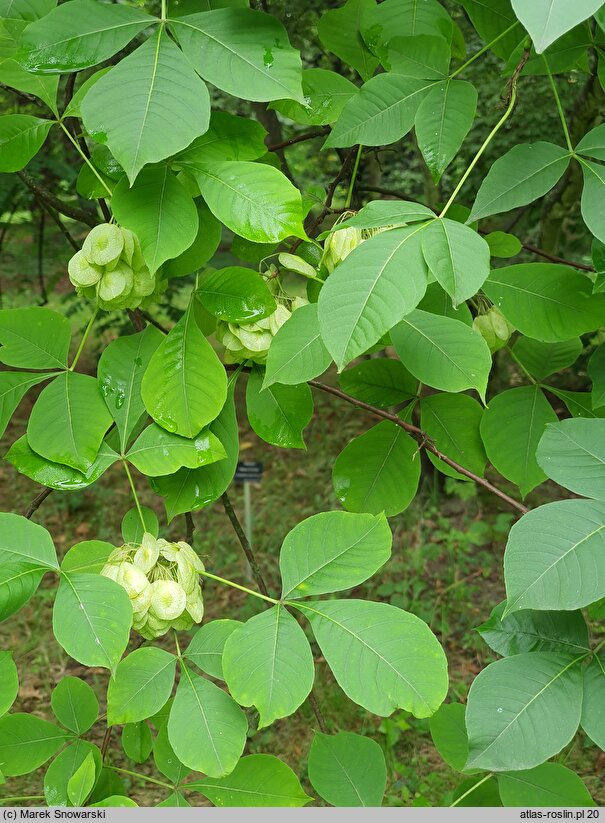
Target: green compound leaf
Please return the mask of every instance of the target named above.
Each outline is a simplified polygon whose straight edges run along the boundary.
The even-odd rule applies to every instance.
[[[600,207],[605,190],[605,170],[602,165],[583,159],[581,159],[584,183],[581,201],[582,216],[587,227],[593,235],[601,241],[605,243],[605,222]]]
[[[31,412],[27,428],[27,440],[31,449],[47,460],[65,465],[86,474],[91,470],[96,460],[103,440],[112,420],[101,395],[96,379],[84,374],[69,371],[61,374],[41,392]]]
[[[504,567],[507,597],[505,616],[522,609],[557,610],[569,610],[585,607],[605,596],[605,502],[586,500],[565,500],[544,505],[530,511],[511,528],[504,559]]]
[[[314,664],[310,646],[303,630],[283,606],[276,606],[250,619],[230,635],[225,644],[222,662],[224,677],[231,693],[237,702],[244,706],[255,706],[259,712],[259,729],[268,726],[277,719],[293,714],[308,696],[314,682]],[[254,652],[253,662],[249,659],[252,648]]]
[[[277,304],[264,279],[254,270],[237,266],[232,266],[205,274],[199,283],[196,293],[205,309],[220,320],[227,322],[240,324],[253,323],[270,315],[275,311]]]
[[[267,356],[266,373],[262,388],[266,388],[276,383],[295,385],[306,382],[324,373],[331,363],[331,357],[322,340],[319,324],[317,304],[312,303],[298,308],[286,322],[281,326],[273,339]]]
[[[209,777],[222,777],[233,771],[243,751],[248,727],[246,716],[234,700],[220,688],[182,665],[182,674],[168,721],[168,733],[171,744],[179,760],[190,768],[204,773]]]
[[[120,436],[120,448],[124,451],[142,415],[146,414],[141,394],[141,383],[152,356],[163,339],[162,333],[150,324],[145,330],[133,335],[121,337],[111,342],[104,350],[99,360],[97,373],[101,392],[109,411],[116,423]]]
[[[229,619],[220,619],[206,623],[197,630],[183,656],[193,663],[203,672],[217,679],[224,679],[222,663],[222,657],[226,641],[234,631],[243,625],[241,621]]]
[[[328,593],[350,588],[365,581],[387,562],[391,554],[392,536],[390,528],[384,515],[374,515],[335,511],[316,514],[302,521],[286,535],[280,553],[280,570],[282,578],[282,599],[297,599],[304,596]]]
[[[55,373],[33,374],[25,372],[7,372],[0,372],[0,436],[3,435],[14,412],[27,392],[31,387],[51,378],[55,376]]]
[[[209,123],[210,107],[208,91],[204,83],[196,74],[187,58],[161,29],[115,66],[88,91],[81,104],[82,118],[87,131],[99,142],[106,143],[132,183],[144,165],[157,162],[187,147],[194,139],[207,130]]]
[[[370,738],[349,732],[340,732],[334,736],[316,732],[309,753],[309,779],[313,787],[322,798],[335,807],[381,807],[386,785],[387,774],[385,758],[382,749],[378,743]]]
[[[534,377],[540,380],[573,364],[578,358],[582,352],[583,346],[581,339],[576,337],[569,340],[550,343],[534,340],[528,337],[519,337],[512,348],[513,354]]]
[[[267,101],[288,98],[304,102],[301,86],[301,62],[299,53],[291,47],[285,30],[279,21],[270,15],[251,9],[224,8],[173,19],[170,24],[184,52],[197,72],[209,82],[228,93],[246,100]]]
[[[0,81],[14,89],[34,95],[44,102],[57,117],[58,115],[56,103],[59,80],[58,75],[35,75],[30,73],[14,60],[7,58],[0,65]]]
[[[366,45],[361,34],[361,27],[364,16],[375,6],[372,0],[348,0],[342,7],[327,11],[320,18],[317,25],[318,34],[322,44],[330,51],[347,64],[351,65],[360,75],[364,81],[370,79],[378,65],[378,61]]]
[[[121,743],[125,754],[136,763],[144,763],[150,756],[153,746],[153,739],[148,724],[143,721],[135,723],[128,723],[123,728],[121,738]]]
[[[183,316],[159,345],[152,356],[141,382],[141,395],[147,411],[160,426],[170,432],[184,437],[195,438],[201,429],[217,418],[225,402],[227,394],[227,379],[225,371],[216,354],[198,326],[195,316],[195,307],[192,303]]]
[[[19,682],[17,669],[10,651],[0,651],[0,716],[5,714],[12,706],[17,696],[19,687]]]
[[[582,727],[589,737],[603,750],[605,743],[605,657],[595,655],[589,665],[584,672],[584,693],[581,723]]]
[[[546,652],[533,652],[505,658],[487,666],[472,683],[468,698],[466,721],[469,739],[469,758],[466,765],[493,771],[507,771],[533,768],[557,753],[572,739],[578,727],[582,704],[582,677],[580,667],[573,656]]]
[[[605,321],[605,295],[593,295],[591,281],[576,270],[568,266],[538,263],[534,264],[522,264],[493,270],[482,289],[502,312],[510,323],[529,338],[549,342],[566,341],[573,337],[599,328]]]
[[[557,416],[541,390],[537,385],[506,390],[491,399],[480,423],[480,431],[488,458],[492,464],[505,478],[518,485],[524,497],[547,478],[536,459],[536,450],[547,425],[557,421]]]
[[[35,593],[47,569],[43,567],[11,562],[0,565],[0,621],[3,621],[18,611]]]
[[[84,805],[86,800],[91,793],[96,780],[96,773],[97,769],[94,754],[89,752],[67,783],[67,795],[72,805],[79,807]]]
[[[339,377],[340,386],[348,394],[361,401],[383,408],[387,408],[413,399],[417,392],[417,382],[399,360],[382,357],[368,360],[359,363],[342,372]]]
[[[383,512],[388,517],[398,514],[409,505],[416,495],[421,469],[417,443],[400,427],[388,421],[383,421],[349,443],[336,459],[333,466],[332,477],[335,492],[344,507],[349,511],[376,514]]]
[[[468,221],[473,222],[491,215],[509,211],[532,202],[550,191],[564,174],[569,164],[570,158],[569,151],[551,143],[545,142],[516,145],[494,163],[481,184]]]
[[[197,166],[192,172],[211,211],[218,219],[239,236],[256,243],[267,243],[278,242],[291,236],[307,238],[302,223],[303,216],[301,195],[283,173],[272,166],[244,161],[214,162],[205,166]]]
[[[414,615],[387,604],[352,599],[308,602],[298,606],[311,623],[317,641],[338,683],[349,698],[374,714],[386,717],[398,708],[411,712],[415,717],[427,717],[434,713],[443,701],[447,691],[447,662],[441,646],[427,625]]]
[[[99,711],[99,703],[94,691],[88,683],[76,677],[68,676],[61,679],[53,691],[51,697],[51,704],[53,712],[58,721],[67,728],[79,735],[88,731],[98,719]]]
[[[107,668],[114,672],[118,662],[127,646],[132,620],[132,607],[125,589],[113,581],[100,575],[69,572],[62,575],[53,610],[53,630],[57,641],[71,657],[86,666],[97,666]]]
[[[391,338],[397,352],[405,367],[420,381],[434,388],[451,392],[459,392],[473,387],[484,398],[492,360],[488,346],[479,333],[461,321],[416,309],[408,314],[391,331]]]
[[[127,459],[142,473],[149,476],[158,476],[172,474],[183,466],[194,469],[226,458],[226,452],[217,437],[207,428],[202,430],[196,437],[189,439],[170,433],[156,424],[151,424],[139,436],[126,455]]]
[[[353,359],[366,351],[416,307],[424,295],[427,287],[427,269],[422,252],[422,232],[428,223],[396,229],[377,235],[361,243],[332,273],[321,290],[318,303],[319,324],[324,343],[334,359],[340,372]],[[406,271],[407,277],[401,278],[401,271]],[[338,323],[333,322],[338,316]]]
[[[80,767],[89,754],[93,755],[99,774],[101,770],[101,752],[97,747],[83,740],[78,739],[66,747],[57,755],[49,766],[44,776],[44,795],[49,806],[68,806],[70,802],[67,790],[69,781]]]
[[[468,395],[441,393],[422,398],[420,405],[421,411],[421,427],[440,451],[465,468],[482,477],[487,459],[480,433],[480,425],[484,410],[479,403]],[[465,477],[427,450],[427,455],[432,463],[444,474],[459,479]]]
[[[173,750],[168,737],[167,721],[167,717],[164,717],[156,737],[153,744],[153,755],[156,768],[164,775],[175,785],[179,784],[192,771],[182,763]],[[157,721],[153,721],[157,726]]]
[[[9,462],[21,473],[38,483],[45,486],[62,491],[83,489],[93,483],[112,465],[119,459],[119,455],[103,441],[96,458],[91,467],[85,474],[68,466],[47,460],[39,455],[30,448],[25,434],[14,443],[4,458]]]
[[[429,207],[414,202],[399,200],[395,201],[375,200],[364,205],[358,213],[353,216],[334,225],[329,233],[332,233],[349,227],[364,228],[386,228],[401,227],[410,223],[423,222],[436,217]]]
[[[597,0],[580,0],[571,4],[563,0],[512,0],[512,7],[517,17],[529,33],[532,39],[537,53],[541,54],[548,46],[577,25],[585,20],[597,11],[603,4]]]
[[[171,695],[175,675],[176,659],[173,655],[162,649],[149,647],[136,650],[132,652],[118,664],[115,675],[109,682],[108,693],[108,725],[127,723],[136,723],[152,716],[162,708]]]
[[[264,141],[267,133],[259,122],[225,112],[214,111],[211,115],[209,128],[204,134],[198,137],[185,149],[177,154],[172,160],[173,164],[184,168],[224,161],[244,161],[255,160],[266,154],[267,147]]]
[[[594,805],[591,795],[580,777],[562,764],[554,763],[545,763],[532,769],[506,773],[498,776],[498,786],[503,805],[507,807],[532,806],[539,805],[549,807],[584,807]]]
[[[167,166],[157,166],[142,170],[131,187],[127,178],[123,177],[115,188],[112,198],[112,209],[118,223],[134,232],[140,240],[143,256],[152,274],[166,261],[177,257],[193,244],[198,230],[198,213],[192,197],[185,187]]]
[[[279,758],[266,754],[256,754],[241,758],[232,773],[221,779],[207,778],[184,785],[189,790],[197,791],[209,799],[217,807],[300,807],[306,805],[312,798],[305,793],[295,773]]]
[[[381,61],[386,70],[403,76],[440,81],[447,75],[451,57],[451,50],[443,37],[429,34],[414,34],[410,36],[400,36],[390,37],[386,45],[386,53],[381,53]]]
[[[246,404],[249,423],[256,434],[268,443],[285,448],[306,448],[303,437],[303,431],[311,419],[313,412],[313,401],[309,386],[305,384],[291,385],[274,384],[263,389],[263,373],[256,366],[248,377],[246,393]]]
[[[99,573],[107,562],[108,557],[115,548],[112,544],[102,541],[93,540],[89,541],[83,541],[72,546],[65,554],[61,563],[61,570],[65,572],[76,572]]]
[[[48,531],[41,526],[20,515],[6,512],[0,512],[0,568],[9,564],[18,564],[24,568],[41,567],[46,570],[57,570],[59,566],[53,541]]]
[[[89,0],[72,0],[53,9],[41,19],[28,26],[19,43],[19,49],[15,57],[28,71],[42,73],[62,73],[79,71],[105,61],[122,49],[138,34],[158,20],[135,8],[119,5],[107,5]]]
[[[222,226],[202,200],[198,199],[195,204],[198,218],[198,230],[194,240],[187,250],[175,258],[166,262],[162,269],[163,276],[167,279],[183,276],[199,271],[207,262],[211,260],[217,250],[221,240]]]
[[[69,322],[65,317],[49,309],[42,307],[0,310],[0,362],[13,367],[31,369],[66,369],[71,335]]]
[[[580,495],[605,501],[605,420],[577,418],[564,420],[548,426],[539,443],[536,456],[538,462],[548,476],[560,485]]]
[[[18,713],[12,713],[0,718],[0,760],[3,774],[7,777],[28,774],[32,772],[47,761],[65,742],[70,737],[69,733],[53,724],[39,718],[32,714]]]
[[[301,124],[318,126],[334,123],[338,118],[344,106],[357,92],[357,87],[348,79],[333,71],[317,68],[302,70],[302,91],[305,101],[305,105],[293,100],[281,100],[271,103],[268,108],[279,111],[283,115]]]
[[[490,269],[490,251],[487,242],[476,232],[467,226],[453,220],[437,218],[429,224],[422,237],[422,246],[423,254],[430,272],[450,296],[455,307],[476,294],[489,275]]]
[[[44,143],[54,121],[23,114],[10,114],[0,117],[0,172],[6,173],[19,171],[25,167],[38,152]]]

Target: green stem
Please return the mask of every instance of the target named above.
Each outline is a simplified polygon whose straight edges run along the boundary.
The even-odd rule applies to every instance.
[[[166,0],[161,0],[161,18],[162,22],[165,22],[167,17],[167,4]]]
[[[605,639],[603,639],[595,648],[591,650],[592,655],[596,655],[605,644]]]
[[[492,773],[488,773],[488,774],[458,798],[454,802],[450,804],[450,808],[456,806],[464,799],[473,792],[480,786],[493,776]]]
[[[43,796],[12,796],[14,797],[0,798],[0,805],[10,803],[8,802],[31,800],[42,800],[46,798]]]
[[[516,100],[516,83],[512,83],[510,100],[506,110],[503,115],[491,131],[484,142],[481,146],[447,202],[439,216],[441,218],[445,215],[453,203],[474,168],[492,140],[511,114],[513,110]]]
[[[207,572],[201,572],[201,576],[211,579],[237,589],[255,597],[262,599],[275,605],[278,605],[280,601],[264,595],[234,582],[212,574]]]
[[[177,634],[176,630],[173,630],[174,635],[174,639],[177,653],[177,657],[180,659],[182,656]]]
[[[463,64],[448,76],[450,80],[466,69],[470,65],[478,58],[482,55],[517,26],[520,24],[517,20],[502,32],[500,34],[474,54]]]
[[[173,785],[156,779],[143,774],[132,771],[119,767],[111,766],[104,763],[104,768],[121,773],[158,785],[173,791],[174,787]]]
[[[74,371],[82,352],[97,315],[99,310],[100,309],[96,308],[88,323],[81,340],[72,362],[69,368],[69,371]]]
[[[506,350],[525,375],[533,385],[537,385],[537,382],[534,378],[515,354],[510,346],[506,346]]]
[[[63,122],[59,120],[57,122],[76,150],[86,164],[87,164],[94,175],[105,189],[109,197],[112,197],[112,192],[94,165],[84,153],[78,143],[74,138]]]
[[[570,152],[574,154],[574,151],[561,101],[546,56],[542,53],[542,58],[547,71],[548,77],[555,100],[559,116],[565,137],[566,144]]]
[[[126,460],[122,458],[123,465],[128,479],[135,503],[143,530],[145,533],[147,531],[147,527],[144,518],[141,507],[131,473]]]
[[[352,172],[347,195],[345,203],[345,209],[349,208],[351,204],[353,192],[354,187],[359,167],[361,157],[363,149],[363,145],[359,144],[358,149],[354,165]]]

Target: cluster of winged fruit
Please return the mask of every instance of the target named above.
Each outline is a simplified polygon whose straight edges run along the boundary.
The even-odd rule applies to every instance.
[[[505,346],[510,338],[515,329],[506,319],[500,310],[495,306],[491,306],[488,311],[475,317],[473,324],[474,329],[479,332],[486,342],[492,354]]]
[[[204,565],[193,549],[185,542],[172,543],[160,538],[156,539],[149,533],[145,533],[140,545],[125,544],[111,553],[101,573],[121,585],[127,592],[133,608],[133,628],[148,640],[163,636],[170,628],[185,630],[202,621],[204,610],[199,574],[204,571]]]
[[[324,251],[322,259],[322,264],[330,274],[361,242],[378,232],[370,230],[363,230],[353,227],[349,227],[334,231],[326,238],[324,245]]]
[[[68,265],[69,278],[79,294],[95,300],[100,308],[107,310],[122,309],[134,309],[140,306],[146,298],[150,298],[161,290],[161,283],[149,270],[145,263],[137,236],[130,230],[108,223],[95,226],[85,239],[81,250],[72,257]]]

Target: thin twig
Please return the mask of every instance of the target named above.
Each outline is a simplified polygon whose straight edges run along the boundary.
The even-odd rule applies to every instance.
[[[97,217],[91,212],[86,211],[76,206],[73,206],[64,202],[38,183],[26,170],[17,171],[18,175],[25,184],[33,193],[44,201],[58,212],[77,221],[93,227],[98,223]]]
[[[231,523],[250,566],[254,579],[259,589],[264,596],[269,596],[268,590],[262,573],[248,540],[235,512],[232,503],[226,491],[221,498],[225,511]]]
[[[328,730],[315,694],[312,689],[308,696],[309,703],[314,713],[321,732],[327,735]]]
[[[53,488],[46,487],[34,498],[27,509],[23,515],[25,518],[30,519],[36,511],[48,496],[53,492]]]
[[[0,89],[7,92],[11,93],[24,102],[29,104],[33,104],[39,107],[43,105],[43,104],[38,98],[31,94],[17,90],[3,83],[0,83]]]
[[[323,136],[327,135],[330,131],[330,126],[325,126],[320,129],[305,133],[299,135],[282,141],[276,144],[268,146],[268,151],[277,151],[296,144]]]
[[[193,545],[194,534],[196,526],[193,516],[191,512],[185,512],[186,529],[186,533],[185,542],[190,545]]]
[[[42,199],[36,194],[36,199],[40,206],[46,210],[46,211],[75,251],[80,251],[80,244],[74,239],[61,220],[57,212],[53,209]]]

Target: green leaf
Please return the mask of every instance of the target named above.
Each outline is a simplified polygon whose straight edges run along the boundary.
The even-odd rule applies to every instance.
[[[430,223],[422,237],[422,248],[424,257],[430,271],[446,292],[451,296],[454,307],[475,295],[490,274],[490,253],[488,244],[478,233],[457,221],[438,218]]]
[[[441,393],[422,398],[420,405],[421,413],[421,427],[440,451],[476,475],[482,476],[487,458],[480,434],[480,425],[483,414],[483,410],[480,404],[470,396],[463,394],[449,394]],[[427,455],[433,464],[444,474],[459,479],[465,477],[427,450]]]
[[[5,620],[20,609],[33,595],[37,589],[46,570],[44,567],[12,562],[8,562],[0,566],[0,621]]]
[[[31,412],[27,428],[28,445],[41,456],[52,462],[64,464],[83,473],[88,473],[97,458],[101,444],[112,420],[101,395],[96,379],[84,374],[69,371],[61,374],[41,392]]]
[[[262,157],[267,151],[265,140],[267,133],[259,122],[225,112],[212,111],[209,128],[204,134],[198,137],[185,149],[172,158],[173,165],[185,168],[225,161],[252,161]]]
[[[361,243],[332,273],[321,290],[318,303],[319,321],[323,340],[340,370],[346,365],[373,345],[389,330],[416,307],[426,291],[427,271],[421,248],[422,231],[428,223],[415,226],[398,228],[375,236]],[[407,272],[405,279],[400,276],[403,270]],[[333,322],[336,316],[340,322]]]
[[[0,759],[3,774],[7,777],[28,774],[44,764],[64,743],[68,739],[69,734],[53,724],[39,718],[33,714],[13,713],[0,718]]]
[[[165,497],[165,504],[169,522],[178,514],[202,508],[220,497],[232,482],[236,467],[239,449],[239,442],[237,422],[232,393],[218,417],[210,426],[211,432],[217,436],[227,452],[227,458],[212,464],[195,469],[184,468],[170,476],[154,478],[153,486],[157,493]]]
[[[539,464],[550,478],[560,485],[577,494],[605,501],[605,420],[576,418],[565,420],[549,425],[543,435],[538,446],[536,457]]]
[[[378,61],[370,51],[362,38],[360,29],[364,15],[375,6],[372,0],[348,0],[342,7],[324,12],[317,23],[317,29],[320,40],[323,46],[357,71],[364,81],[370,79],[378,65]]]
[[[102,801],[95,803],[89,803],[89,807],[138,807],[138,804],[133,800],[125,796],[113,795],[103,799]]]
[[[160,344],[152,356],[142,380],[141,393],[145,407],[156,423],[169,432],[194,439],[200,430],[218,417],[227,395],[227,379],[225,371],[212,347],[201,331],[195,319],[195,307],[193,302],[182,317]]]
[[[338,807],[381,807],[386,786],[387,774],[385,758],[382,749],[378,743],[370,738],[344,731],[334,735],[316,732],[309,752],[309,779],[313,787],[321,797],[331,805]]]
[[[601,749],[605,749],[605,658],[595,655],[589,665],[584,671],[584,687],[581,725],[586,733]]]
[[[562,0],[511,0],[513,9],[517,17],[529,33],[535,46],[536,51],[539,55],[552,43],[568,31],[595,13],[602,5],[601,0],[578,0],[572,4]]]
[[[524,33],[517,21],[509,0],[492,0],[488,3],[483,0],[458,0],[459,4],[465,9],[471,21],[484,43],[492,43],[499,35],[505,35],[491,45],[491,50],[500,58],[507,59],[513,50],[524,37]],[[517,23],[507,35],[503,33],[508,29]]]
[[[103,441],[95,460],[86,474],[68,466],[47,460],[39,455],[30,448],[25,434],[15,442],[5,456],[6,460],[14,465],[18,471],[41,485],[62,491],[83,489],[94,482],[112,465],[119,459],[119,455]]]
[[[186,789],[200,792],[217,807],[300,807],[305,805],[312,799],[303,790],[295,773],[279,758],[266,754],[254,754],[240,759],[231,774],[223,778],[217,779],[206,778],[192,783],[185,784]]]
[[[383,421],[368,431],[352,440],[337,457],[333,466],[332,477],[335,493],[345,509],[355,512],[367,512],[375,515],[383,512],[389,517],[398,514],[406,508],[414,498],[417,490],[421,469],[417,443],[400,427],[390,421]]]
[[[263,372],[256,367],[248,376],[246,395],[246,403],[248,419],[254,432],[268,443],[285,448],[305,448],[303,433],[313,414],[313,401],[309,386],[304,383],[297,385],[289,385],[275,384],[263,389]]]
[[[592,394],[589,392],[575,392],[562,390],[549,386],[547,390],[558,398],[562,400],[570,414],[574,417],[593,418],[598,417],[602,417],[605,413],[601,408],[594,412],[592,402]]]
[[[414,615],[384,603],[348,599],[344,600],[312,601],[299,606],[310,621],[317,641],[338,683],[349,698],[374,714],[387,717],[398,707],[410,712],[417,717],[427,717],[434,713],[444,699],[447,691],[447,662],[441,646],[427,625]]]
[[[417,382],[409,373],[400,361],[390,358],[379,357],[361,362],[342,372],[339,377],[340,386],[348,394],[361,401],[384,408],[402,403],[411,399],[416,396]]]
[[[124,515],[121,525],[121,530],[124,543],[130,543],[136,545],[140,545],[145,532],[152,534],[155,538],[159,536],[159,522],[156,513],[150,508],[143,506],[139,507],[135,506]]]
[[[44,143],[54,121],[23,114],[10,114],[0,117],[0,172],[14,172],[22,170],[38,152]]]
[[[0,436],[3,435],[14,412],[24,396],[31,387],[55,376],[55,373],[33,374],[25,372],[18,372],[6,371],[0,373]]]
[[[67,676],[62,678],[54,689],[51,696],[51,704],[54,715],[60,723],[78,735],[81,735],[89,730],[97,720],[99,713],[99,704],[93,689],[84,681],[76,677]]]
[[[244,749],[248,724],[244,713],[232,698],[217,686],[191,671],[183,664],[181,677],[168,721],[168,735],[177,757],[187,766],[210,777],[222,777],[233,771]]]
[[[67,795],[73,806],[79,807],[84,806],[86,800],[92,791],[96,778],[96,765],[93,753],[89,752],[67,783]]]
[[[372,51],[380,52],[380,46],[395,36],[438,35],[442,37],[449,43],[452,39],[452,22],[448,13],[437,0],[424,0],[420,4],[415,0],[385,0],[379,6],[375,5],[364,16],[362,22],[362,32],[364,39]]]
[[[20,40],[16,59],[30,72],[54,74],[79,71],[105,61],[122,49],[138,34],[157,20],[136,8],[119,5],[107,5],[89,0],[73,0],[56,7],[41,19],[29,25]]]
[[[61,570],[65,572],[73,572],[100,573],[102,569],[106,564],[108,557],[115,548],[112,544],[99,540],[81,541],[69,549],[64,556],[61,563]]]
[[[453,800],[458,807],[486,807],[493,808],[502,806],[501,802],[498,787],[497,779],[493,775],[484,781],[481,775],[477,775],[478,769],[466,769],[465,771],[476,776],[465,779],[455,789],[452,795]]]
[[[267,356],[266,373],[263,384],[264,389],[275,383],[294,385],[306,382],[324,373],[331,363],[331,357],[322,340],[319,325],[317,304],[313,303],[298,308],[274,336]]]
[[[525,337],[519,337],[512,348],[514,355],[530,373],[539,380],[570,366],[576,361],[582,352],[583,346],[581,339],[577,337],[569,340],[550,343],[540,341]]]
[[[170,24],[184,52],[197,72],[216,87],[236,97],[254,101],[266,101],[289,98],[303,102],[301,86],[301,62],[299,52],[291,47],[286,30],[277,19],[261,12],[249,9],[225,8],[173,19]]]
[[[264,279],[254,270],[237,266],[232,266],[205,274],[199,283],[196,293],[205,309],[220,320],[232,323],[245,324],[267,317],[275,311],[277,304]]]
[[[498,785],[502,802],[505,807],[543,806],[551,808],[566,807],[582,807],[594,805],[590,793],[578,775],[563,765],[556,763],[545,763],[529,770],[513,771],[498,776]]]
[[[164,337],[155,327],[150,325],[139,333],[118,338],[110,343],[103,351],[98,364],[98,379],[102,394],[119,431],[121,449],[125,449],[141,416],[145,414],[145,408],[141,395],[141,383],[152,356]]]
[[[521,609],[558,610],[570,610],[584,607],[605,596],[605,503],[591,500],[564,500],[541,506],[527,513],[511,528],[504,559],[504,567],[507,597],[505,616]]]
[[[17,669],[13,659],[12,652],[8,651],[0,651],[0,716],[5,714],[12,706],[17,696],[19,687],[19,682]]]
[[[550,191],[566,171],[570,160],[569,151],[549,142],[538,142],[517,145],[495,161],[481,184],[469,218],[469,223],[491,215],[509,211],[532,202]]]
[[[338,118],[344,106],[357,92],[357,87],[348,79],[333,71],[317,68],[302,70],[302,92],[305,101],[304,105],[296,101],[284,99],[271,103],[268,108],[278,111],[284,116],[301,124],[318,126],[334,123]]]
[[[477,103],[477,92],[473,85],[465,81],[447,79],[435,84],[424,98],[418,108],[415,120],[415,129],[419,147],[435,182],[438,182],[447,167],[459,150],[474,121]]]
[[[34,21],[44,16],[50,12],[55,4],[56,0],[3,0],[0,3],[0,17],[12,20],[21,20],[29,22]]]
[[[197,630],[183,656],[193,663],[203,672],[215,678],[224,679],[222,664],[222,656],[226,641],[235,630],[243,625],[239,620],[219,619],[206,623]]]
[[[454,307],[451,298],[438,282],[433,282],[428,285],[425,295],[418,305],[419,309],[428,313],[448,317],[462,322],[469,327],[473,325],[473,317],[466,303],[462,303]]]
[[[31,74],[13,59],[4,59],[0,64],[0,81],[14,89],[37,96],[41,100],[58,116],[56,103],[58,84],[59,80],[58,76],[44,76]]]
[[[458,703],[441,704],[437,712],[431,716],[429,723],[431,736],[435,746],[440,755],[449,766],[459,772],[463,772],[468,756],[468,741],[465,723],[465,707]]]
[[[595,351],[591,357],[588,364],[588,373],[592,381],[592,408],[597,409],[602,408],[605,404],[605,345],[600,345]]]
[[[132,607],[125,589],[114,581],[100,575],[70,572],[62,574],[53,612],[53,628],[56,640],[71,657],[86,666],[97,666],[107,668],[113,672],[127,645],[132,621]]]
[[[161,648],[147,647],[133,651],[118,664],[114,677],[110,680],[108,690],[108,725],[127,723],[135,723],[150,717],[162,708],[171,695],[175,675],[176,657]]]
[[[599,160],[605,160],[605,123],[587,132],[578,143],[575,150],[580,154]]]
[[[148,759],[153,747],[153,739],[148,725],[143,721],[135,723],[129,723],[125,725],[122,732],[121,741],[124,752],[127,756],[136,763],[143,763]]]
[[[584,182],[581,200],[581,212],[585,223],[590,232],[601,241],[605,243],[605,222],[601,210],[601,205],[605,191],[605,170],[602,165],[581,159]]]
[[[434,219],[435,215],[430,209],[423,205],[410,201],[399,200],[395,201],[383,200],[376,200],[368,202],[356,215],[334,225],[330,232],[331,233],[350,227],[363,229],[368,228],[382,228],[401,227],[413,222],[423,222],[429,219]]]
[[[180,762],[170,744],[168,737],[167,722],[165,722],[160,727],[154,742],[153,752],[155,765],[159,771],[167,777],[175,785],[179,784],[190,773],[190,769]]]
[[[66,368],[71,335],[69,322],[62,315],[43,307],[34,307],[30,308],[2,310],[0,314],[0,362],[17,368],[40,369],[62,369]]]
[[[436,315],[420,310],[415,310],[408,314],[391,331],[392,342],[405,367],[420,381],[434,388],[451,392],[459,392],[474,387],[482,398],[485,394],[492,358],[486,343],[479,333],[459,320]]]
[[[588,629],[582,613],[578,611],[565,612],[524,610],[502,618],[506,605],[505,601],[494,608],[488,620],[476,629],[489,647],[504,657],[512,655],[536,651],[548,651],[575,654],[590,651]]]
[[[188,249],[195,240],[198,228],[198,215],[193,199],[184,186],[167,166],[157,166],[144,169],[137,177],[131,188],[127,177],[122,177],[112,195],[112,209],[118,223],[134,232],[140,240],[143,256],[152,274],[167,260],[177,257]]]
[[[68,782],[82,764],[88,755],[92,754],[98,771],[101,772],[101,754],[99,749],[86,741],[78,739],[69,745],[56,756],[48,768],[44,776],[44,793],[46,801],[49,806],[70,806],[70,800],[67,792]]]
[[[434,84],[433,81],[404,77],[394,73],[384,73],[373,77],[364,84],[357,94],[346,103],[328,138],[325,143],[325,147],[345,147],[361,144],[368,146],[384,145],[395,142],[407,134],[412,128],[420,105]]]
[[[547,425],[557,421],[557,416],[538,386],[527,386],[507,390],[495,396],[490,402],[482,417],[480,431],[488,458],[496,470],[507,479],[519,486],[523,498],[547,478],[536,460],[536,450]]]
[[[80,105],[85,128],[97,142],[106,143],[132,183],[144,165],[159,161],[187,147],[193,139],[206,131],[209,123],[210,108],[208,91],[204,83],[195,73],[189,61],[160,27],[157,33],[116,65],[89,90]]]
[[[32,566],[55,570],[59,568],[54,545],[49,532],[41,526],[20,515],[6,512],[0,512],[0,568],[8,564],[16,563],[24,567]]]
[[[195,204],[198,217],[198,229],[195,239],[188,249],[174,259],[166,261],[162,269],[163,276],[167,279],[181,276],[196,272],[204,266],[214,255],[217,250],[221,240],[222,226],[210,211],[201,198]]]
[[[490,250],[491,257],[496,257],[507,258],[516,256],[520,252],[523,247],[520,240],[514,235],[503,231],[494,231],[484,236]]]
[[[189,439],[171,433],[152,423],[139,436],[126,455],[127,459],[144,475],[158,476],[172,474],[183,466],[194,469],[226,458],[226,452],[217,437],[207,428],[202,430],[196,437]]]
[[[302,521],[286,535],[280,551],[280,570],[282,578],[282,599],[295,599],[305,596],[329,593],[354,587],[365,581],[387,562],[391,555],[392,533],[384,515],[375,516],[367,514],[334,511],[316,514]]]
[[[234,699],[243,706],[255,706],[259,712],[258,729],[268,726],[277,719],[293,714],[305,700],[312,688],[315,674],[311,648],[302,628],[283,606],[277,605],[250,619],[230,635],[225,644],[222,661],[225,680]],[[254,656],[251,662],[251,650]]]
[[[279,169],[263,164],[240,161],[228,162],[218,162],[192,169],[192,173],[197,181],[203,196],[213,214],[232,231],[244,238],[257,243],[278,242],[290,236],[307,238],[302,223],[302,203],[300,193]]]
[[[400,36],[390,37],[386,46],[386,52],[383,56],[381,49],[381,61],[386,70],[403,76],[434,80],[444,80],[447,74],[451,57],[450,49],[444,37],[425,34],[415,34],[411,36]]]
[[[534,652],[505,658],[487,666],[472,683],[468,698],[466,719],[469,741],[469,757],[466,767],[476,767],[492,771],[507,771],[533,768],[560,751],[573,737],[579,724],[582,702],[582,677],[580,668],[573,656],[546,652]]]

